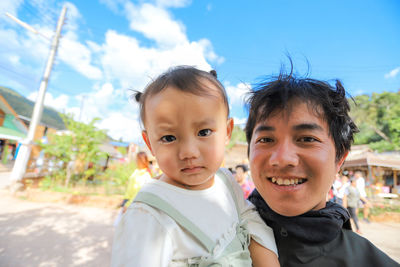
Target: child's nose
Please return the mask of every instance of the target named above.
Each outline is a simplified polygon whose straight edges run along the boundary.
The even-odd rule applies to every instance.
[[[188,140],[181,143],[179,151],[179,156],[180,160],[183,160],[197,158],[199,155],[199,151],[198,147],[195,143],[194,141]]]

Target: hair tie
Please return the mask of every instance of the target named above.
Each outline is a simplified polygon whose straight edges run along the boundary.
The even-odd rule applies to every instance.
[[[136,92],[135,96],[134,94],[136,102],[138,102],[139,104],[140,100],[141,96],[142,96],[142,92]]]
[[[211,70],[209,73],[217,79],[217,72],[215,70]]]

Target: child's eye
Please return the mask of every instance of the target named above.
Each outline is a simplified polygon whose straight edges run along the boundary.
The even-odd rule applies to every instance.
[[[199,131],[198,136],[202,136],[203,137],[211,135],[212,132],[211,129],[203,129]]]
[[[166,135],[160,138],[162,139],[159,139],[163,142],[168,143],[172,142],[176,140],[176,137],[172,135]]]

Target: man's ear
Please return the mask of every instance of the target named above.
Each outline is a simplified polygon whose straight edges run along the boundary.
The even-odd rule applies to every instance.
[[[231,138],[234,126],[234,122],[233,118],[228,118],[227,125],[227,134],[226,138],[225,145],[228,145]]]
[[[336,173],[339,172],[340,169],[343,164],[349,153],[349,151],[346,151],[342,158],[338,161],[337,160]]]
[[[144,129],[142,132],[142,137],[147,146],[151,152],[154,157],[154,154],[150,143],[149,138],[146,131]]]

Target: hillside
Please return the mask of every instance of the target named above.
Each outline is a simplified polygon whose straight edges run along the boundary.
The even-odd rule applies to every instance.
[[[31,118],[34,106],[34,102],[28,99],[21,95],[17,92],[11,89],[4,87],[0,86],[0,93],[7,101],[18,115],[21,115],[26,117]],[[44,124],[48,125],[57,129],[65,129],[64,123],[63,123],[62,119],[57,111],[52,108],[44,107],[42,116],[41,121]]]

